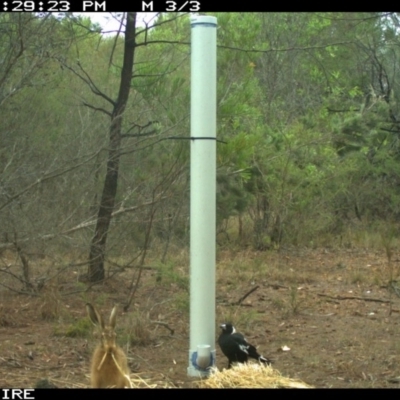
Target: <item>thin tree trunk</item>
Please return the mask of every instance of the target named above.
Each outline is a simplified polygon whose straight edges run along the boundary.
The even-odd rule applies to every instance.
[[[107,237],[112,215],[115,205],[115,200],[117,192],[121,142],[121,131],[123,116],[129,95],[133,73],[135,46],[136,13],[127,13],[124,49],[124,57],[119,90],[118,97],[113,110],[110,127],[109,144],[109,149],[106,174],[98,214],[95,232],[90,245],[89,260],[88,277],[91,282],[103,280],[105,276],[104,261],[105,257]]]

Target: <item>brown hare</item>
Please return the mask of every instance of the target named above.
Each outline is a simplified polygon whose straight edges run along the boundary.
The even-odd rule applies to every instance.
[[[110,317],[109,325],[105,325],[103,318],[95,307],[88,303],[86,306],[89,317],[93,324],[99,328],[101,332],[101,342],[97,347],[93,355],[91,365],[91,386],[94,388],[117,388],[132,387],[129,375],[130,372],[124,352],[116,343],[115,324],[116,326],[116,314],[117,310],[116,306],[112,309]]]

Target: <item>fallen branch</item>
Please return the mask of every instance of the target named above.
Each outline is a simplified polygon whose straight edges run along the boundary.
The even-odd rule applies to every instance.
[[[235,304],[237,305],[241,305],[242,302],[252,293],[260,287],[257,285],[248,292],[238,300]]]
[[[166,328],[171,332],[171,336],[174,335],[174,329],[170,328],[170,327],[167,323],[159,321],[152,321],[153,325],[154,324],[160,325]]]
[[[353,296],[332,296],[320,293],[317,293],[317,295],[321,297],[325,297],[336,300],[357,300],[366,301],[384,303],[389,304],[393,303],[389,300],[385,300],[373,298],[369,298]]]

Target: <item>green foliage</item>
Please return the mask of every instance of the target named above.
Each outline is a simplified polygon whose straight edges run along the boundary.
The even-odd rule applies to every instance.
[[[176,268],[173,263],[168,263],[164,264],[160,264],[157,269],[158,271],[156,280],[161,284],[166,284],[168,285],[173,284],[187,292],[189,292],[189,278],[185,272],[180,269]]]
[[[400,124],[400,86],[398,13],[220,13],[218,17],[218,73],[217,77],[218,137],[217,160],[218,165],[217,222],[220,231],[230,220],[240,217],[251,223],[250,241],[256,249],[265,250],[287,244],[315,246],[325,238],[336,238],[358,224],[368,228],[379,222],[397,221],[400,216]],[[41,238],[53,232],[58,241],[80,249],[86,246],[93,224],[70,234],[60,234],[95,218],[105,171],[109,115],[118,92],[123,55],[123,39],[100,36],[99,28],[87,18],[68,15],[60,21],[50,15],[39,18],[32,14],[0,15],[0,115],[2,122],[0,158],[0,210],[6,239],[16,234],[19,239]],[[123,133],[116,210],[131,210],[116,215],[110,228],[110,252],[143,250],[148,226],[152,223],[151,239],[157,236],[168,250],[170,241],[186,245],[189,210],[189,141],[170,139],[189,136],[190,98],[190,16],[182,14],[161,14],[150,31],[138,26],[136,41],[134,74],[131,83],[131,96],[124,112]],[[158,280],[188,291],[188,279],[185,273],[169,264],[159,266]],[[34,184],[47,175],[53,178]],[[239,231],[237,243],[242,244]]]
[[[74,322],[74,323],[70,325],[62,332],[57,330],[55,334],[55,335],[59,336],[60,335],[73,338],[81,338],[88,337],[92,329],[92,325],[88,318],[82,318],[84,319],[79,319]]]
[[[226,308],[223,315],[219,317],[221,322],[227,323],[229,322],[242,331],[246,330],[250,330],[256,323],[260,321],[261,317],[257,311],[253,309],[249,309],[243,310],[243,307],[237,306],[231,306],[230,308]]]
[[[189,314],[190,308],[190,300],[189,293],[187,292],[181,292],[183,293],[178,293],[174,295],[173,302],[174,308],[185,314]]]

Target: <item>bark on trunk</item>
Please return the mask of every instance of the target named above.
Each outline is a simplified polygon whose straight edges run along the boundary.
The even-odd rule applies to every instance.
[[[109,149],[106,174],[98,214],[95,232],[90,245],[89,260],[88,277],[91,282],[95,282],[103,280],[105,276],[104,262],[106,249],[107,237],[115,204],[115,199],[117,193],[121,143],[121,131],[124,111],[128,100],[133,72],[135,48],[136,13],[127,13],[124,49],[124,57],[119,90],[118,97],[114,107],[111,119],[109,139]]]

